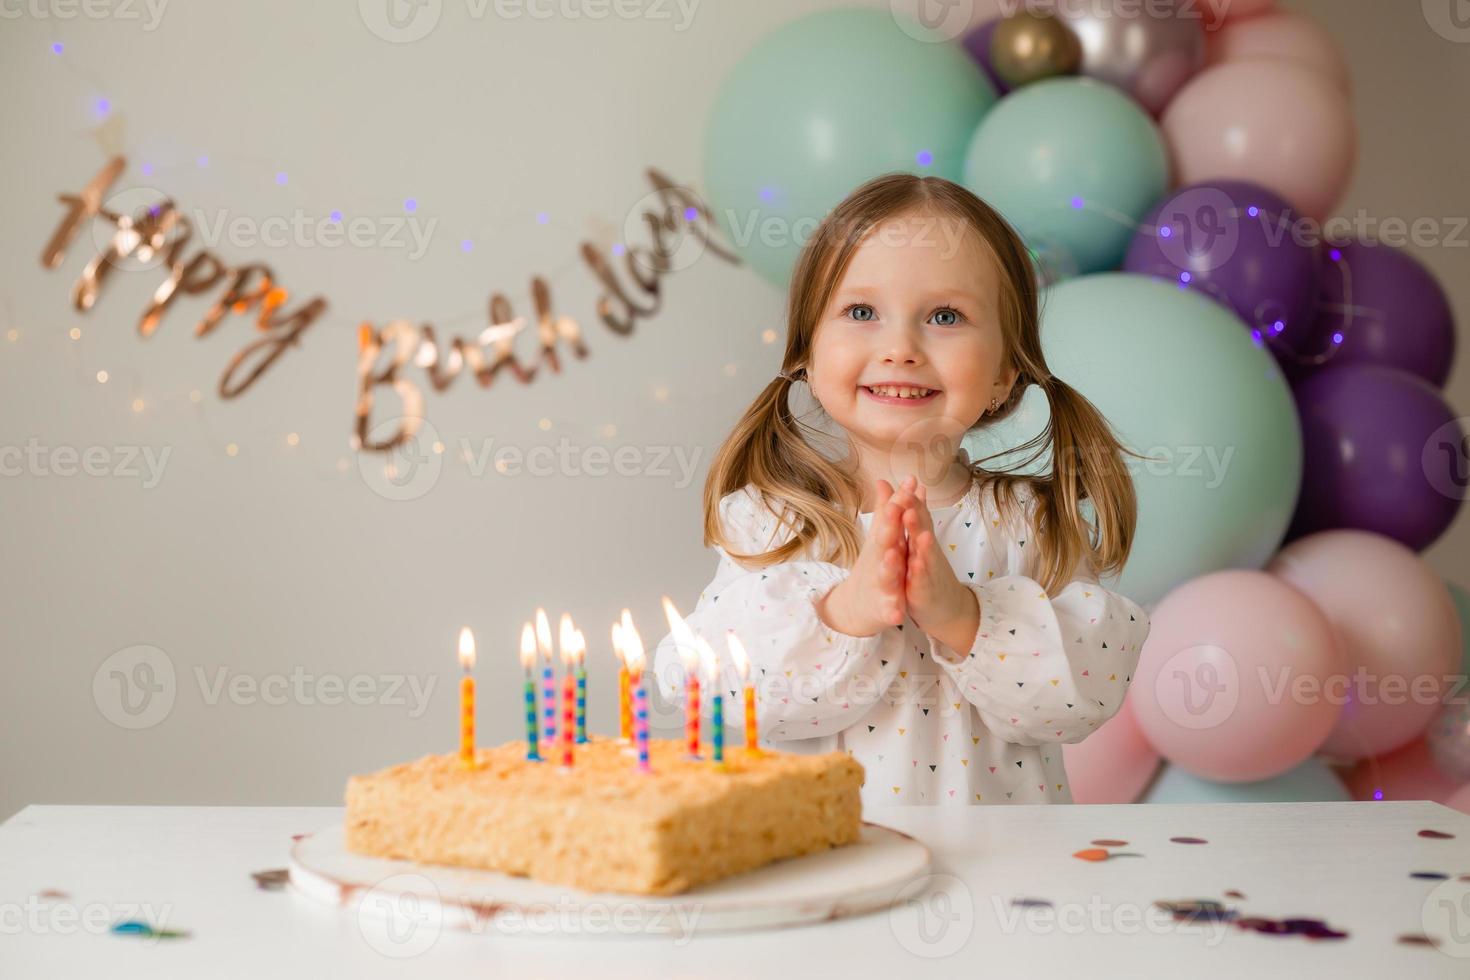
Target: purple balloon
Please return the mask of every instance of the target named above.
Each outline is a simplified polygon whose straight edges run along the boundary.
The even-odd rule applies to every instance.
[[[1330,260],[1323,272],[1318,316],[1311,328],[1291,344],[1301,365],[1294,373],[1299,375],[1345,364],[1379,364],[1404,369],[1441,388],[1448,377],[1455,353],[1455,326],[1448,298],[1433,274],[1411,255],[1382,244],[1355,242],[1336,247],[1325,244]]]
[[[1453,520],[1470,486],[1466,439],[1459,421],[1436,389],[1418,375],[1379,365],[1343,365],[1320,370],[1301,380],[1293,388],[1303,433],[1303,484],[1288,539],[1328,529],[1351,528],[1381,533],[1419,552],[1433,542]]]
[[[964,48],[981,68],[995,88],[998,94],[1003,96],[1011,91],[1010,87],[1002,80],[992,67],[990,54],[993,35],[1003,18],[995,18],[981,24],[964,37],[962,43]]]
[[[1188,185],[1171,194],[1147,216],[1132,241],[1124,262],[1124,271],[1170,280],[1185,288],[1198,290],[1233,310],[1244,321],[1258,341],[1276,353],[1282,339],[1307,330],[1315,318],[1322,261],[1312,243],[1293,233],[1299,215],[1282,197],[1259,185],[1245,181],[1221,180]]]

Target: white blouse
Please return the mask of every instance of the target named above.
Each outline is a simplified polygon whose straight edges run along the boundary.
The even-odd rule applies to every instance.
[[[733,628],[750,657],[761,745],[805,753],[846,751],[864,765],[863,804],[1072,803],[1060,745],[1081,741],[1119,710],[1150,626],[1139,604],[1098,584],[1085,557],[1074,580],[1053,597],[1033,578],[1035,491],[1024,485],[1019,493],[1027,521],[1002,524],[990,486],[976,481],[960,503],[932,510],[936,537],[960,581],[977,592],[982,620],[973,648],[961,655],[921,632],[911,619],[866,638],[829,629],[817,616],[813,603],[850,573],[834,563],[798,559],[755,571],[738,564],[720,547],[717,571],[685,621],[720,654],[727,721],[739,730],[742,702],[724,634]],[[792,536],[750,485],[721,499],[719,513],[730,542],[745,554],[766,551]],[[682,705],[684,667],[671,633],[658,642],[651,665],[662,697]],[[862,529],[868,531],[874,515],[861,514]]]

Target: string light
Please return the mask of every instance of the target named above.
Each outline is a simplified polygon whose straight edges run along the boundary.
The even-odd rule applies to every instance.
[[[226,445],[225,450],[227,455],[231,457],[238,456],[239,448],[236,443],[232,442]]]
[[[96,374],[96,380],[101,384],[107,383],[109,376],[108,372],[105,370],[99,370]]]
[[[69,336],[71,340],[76,341],[80,339],[82,332],[79,327],[72,327],[69,331]]]
[[[294,447],[299,445],[300,439],[299,434],[295,432],[287,433],[286,439],[287,445]]]
[[[543,418],[538,421],[538,426],[542,431],[546,431],[552,429],[552,421],[548,418]]]
[[[144,410],[145,406],[143,399],[139,398],[135,398],[132,402],[132,410],[136,413],[140,413]]]
[[[7,339],[13,343],[17,342],[20,336],[20,331],[15,328],[10,328],[7,332]]]

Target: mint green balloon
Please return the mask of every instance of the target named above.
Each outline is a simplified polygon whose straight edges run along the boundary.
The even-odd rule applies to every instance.
[[[723,81],[708,119],[705,138],[705,181],[707,196],[728,239],[756,271],[777,286],[786,287],[801,248],[823,216],[865,180],[894,170],[960,180],[966,146],[976,127],[997,98],[995,90],[960,45],[886,10],[844,9],[801,16],[759,40]]]
[[[1260,781],[1236,783],[1214,782],[1197,777],[1177,765],[1166,765],[1143,798],[1142,803],[1171,804],[1292,802],[1351,802],[1352,797],[1340,778],[1321,760],[1311,757],[1285,773]]]
[[[1205,296],[1145,276],[1103,272],[1065,281],[1043,291],[1041,337],[1046,360],[1054,373],[1088,398],[1105,416],[1124,445],[1157,461],[1124,458],[1139,498],[1138,524],[1132,552],[1117,587],[1141,604],[1153,603],[1174,587],[1202,574],[1228,568],[1261,569],[1279,547],[1292,516],[1302,479],[1302,442],[1294,401],[1280,367],[1233,313]],[[973,460],[998,452],[1004,455],[983,464],[990,469],[1014,466],[1020,458],[1010,451],[1044,429],[1049,414],[1043,392],[1032,386],[1013,415],[968,438],[966,448]],[[1050,454],[1039,463],[1042,471],[1050,471]]]
[[[1002,213],[1033,249],[1068,254],[1082,274],[1119,268],[1138,223],[1166,192],[1169,174],[1168,155],[1158,128],[1139,104],[1113,87],[1087,78],[1054,78],[1028,85],[1007,96],[976,130],[965,159],[964,185]]]

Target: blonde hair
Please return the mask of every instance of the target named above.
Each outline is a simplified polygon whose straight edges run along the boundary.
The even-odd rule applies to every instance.
[[[1019,372],[1009,397],[989,418],[1003,419],[1015,410],[1027,385],[1037,384],[1047,396],[1051,417],[1045,430],[1019,447],[971,463],[972,477],[992,486],[998,510],[1009,521],[1023,505],[1018,498],[1022,483],[1035,493],[1038,541],[1037,578],[1048,592],[1058,591],[1071,579],[1079,559],[1086,555],[1098,576],[1122,571],[1136,530],[1137,501],[1122,455],[1139,455],[1124,448],[1101,413],[1086,397],[1050,373],[1041,349],[1036,272],[1023,241],[999,213],[971,192],[944,178],[890,172],[862,184],[825,217],[798,258],[789,291],[783,375],[794,375],[809,364],[815,330],[854,254],[869,229],[904,213],[922,211],[953,217],[978,234],[998,264],[1000,285],[999,314],[1007,359]],[[703,497],[706,546],[718,545],[746,565],[764,567],[798,557],[812,544],[817,558],[850,568],[861,550],[862,538],[857,519],[864,493],[855,476],[816,450],[803,435],[802,428],[818,431],[793,415],[787,401],[792,379],[782,375],[768,383],[738,421],[712,461]],[[793,534],[781,546],[758,554],[739,554],[725,538],[718,508],[723,496],[751,484]],[[1051,448],[1051,475],[1031,477],[1009,470],[989,472],[981,464],[1007,452],[1028,452],[1012,469],[1022,469]],[[1078,510],[1083,499],[1093,502],[1095,529]]]

